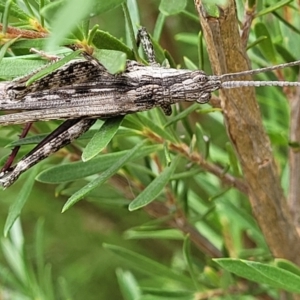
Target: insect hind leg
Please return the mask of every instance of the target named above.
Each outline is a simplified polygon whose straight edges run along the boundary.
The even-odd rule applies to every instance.
[[[147,59],[150,65],[155,66],[159,66],[159,65],[156,61],[155,57],[155,53],[154,49],[153,44],[149,35],[145,27],[140,27],[137,33],[137,46],[139,47],[140,43],[141,44],[145,53],[147,57]]]
[[[0,172],[0,184],[4,188],[8,187],[15,182],[22,173],[29,169],[37,163],[68,144],[88,130],[96,121],[96,119],[71,119],[67,120],[63,123],[55,130],[43,140],[26,155],[14,166]]]
[[[156,62],[155,55],[154,47],[149,34],[148,33],[145,27],[141,27],[138,31],[137,36],[137,46],[139,47],[140,44],[142,44],[143,49],[147,57],[148,63],[152,66],[160,66],[160,64]],[[161,107],[163,111],[166,115],[171,115],[172,113],[172,108],[170,104],[169,103],[165,103],[161,105]]]

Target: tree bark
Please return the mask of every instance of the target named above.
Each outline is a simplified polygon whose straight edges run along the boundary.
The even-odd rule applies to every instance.
[[[300,147],[299,143],[300,139],[300,90],[298,87],[296,95],[290,99],[290,141],[292,145],[289,150],[289,184],[289,197],[288,201],[291,213],[293,217],[294,223],[297,229],[298,233],[300,232],[300,179]]]
[[[237,154],[242,168],[245,181],[248,185],[248,194],[254,215],[262,231],[274,257],[288,259],[300,266],[300,239],[294,226],[280,182],[269,139],[264,130],[258,105],[256,101],[254,88],[237,88],[229,90],[220,91],[221,104],[228,135]],[[228,0],[226,6],[221,9],[219,17],[208,16],[200,0],[194,0],[198,12],[213,72],[217,75],[241,71],[249,69],[249,61],[239,33],[235,4],[234,0]],[[252,80],[245,77],[244,79]]]

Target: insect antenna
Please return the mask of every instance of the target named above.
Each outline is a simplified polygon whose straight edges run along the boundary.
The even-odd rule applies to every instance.
[[[297,61],[281,64],[274,66],[261,68],[253,70],[241,71],[242,72],[224,74],[219,76],[212,76],[217,80],[221,81],[221,87],[228,89],[242,87],[248,87],[252,86],[256,87],[267,86],[277,86],[281,87],[292,86],[300,86],[300,82],[277,81],[255,81],[243,80],[245,81],[237,80],[232,80],[240,76],[253,75],[265,72],[272,71],[289,67],[300,65],[300,60]]]
[[[272,86],[286,87],[289,86],[300,86],[300,82],[277,81],[226,81],[221,83],[221,88],[228,89],[242,87],[253,87]]]
[[[254,75],[265,72],[272,71],[289,67],[297,66],[300,65],[300,60],[296,61],[290,62],[289,63],[285,63],[273,66],[267,67],[251,70],[244,71],[233,73],[231,73],[220,75],[218,79],[222,81],[227,81],[234,78],[247,75]]]

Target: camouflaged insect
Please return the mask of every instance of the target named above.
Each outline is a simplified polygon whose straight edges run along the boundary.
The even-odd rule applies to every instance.
[[[4,187],[8,187],[24,172],[41,160],[68,144],[88,130],[96,120],[145,111],[160,106],[167,115],[171,114],[171,105],[183,101],[205,103],[209,101],[212,92],[222,88],[236,88],[246,86],[300,86],[300,82],[256,81],[238,81],[232,80],[239,76],[251,75],[272,70],[299,65],[300,61],[254,70],[217,76],[206,75],[201,69],[196,71],[181,69],[165,68],[156,63],[152,43],[145,29],[141,28],[138,35],[149,61],[148,67],[134,61],[128,61],[124,73],[112,75],[95,59],[85,55],[86,59],[72,61],[28,86],[25,85],[30,75],[8,83],[0,83],[0,111],[21,111],[0,116],[0,125],[21,124],[31,122],[58,119],[66,119],[61,125],[41,142],[16,164],[12,168],[11,163],[5,165],[0,174],[0,183]]]

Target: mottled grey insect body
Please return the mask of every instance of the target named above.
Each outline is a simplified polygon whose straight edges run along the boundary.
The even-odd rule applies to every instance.
[[[245,86],[300,86],[299,82],[232,81],[239,76],[250,75],[300,64],[300,61],[284,64],[277,66],[231,74],[226,74],[218,76],[210,76],[199,70],[195,71],[169,68],[163,68],[156,63],[152,43],[144,28],[139,30],[139,37],[149,61],[149,66],[142,65],[134,61],[128,61],[125,71],[120,74],[111,75],[97,60],[85,55],[86,60],[78,60],[72,61],[28,86],[25,85],[31,75],[8,83],[0,83],[0,111],[14,111],[19,110],[20,112],[0,116],[0,125],[20,124],[37,121],[56,119],[67,119],[63,123],[24,157],[13,167],[6,165],[0,174],[0,183],[4,187],[8,187],[25,171],[38,162],[77,138],[91,127],[97,118],[107,118],[139,112],[151,109],[155,107],[161,107],[168,116],[171,112],[171,105],[178,102],[187,101],[194,101],[202,104],[208,102],[212,92],[221,88],[235,88]]]
[[[129,60],[125,73],[113,75],[101,69],[97,71],[92,61],[72,62],[50,75],[35,82],[29,87],[25,86],[26,81],[9,83],[6,87],[6,99],[0,99],[0,110],[19,110],[23,112],[0,116],[0,125],[19,124],[41,120],[60,119],[68,119],[81,117],[94,118],[105,118],[148,110],[154,107],[162,107],[183,101],[196,101],[201,104],[209,101],[211,93],[220,88],[221,82],[217,80],[212,80],[203,71],[180,70],[155,66],[145,66]],[[80,67],[82,68],[77,82],[74,76],[69,74],[68,69],[76,70]]]

